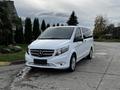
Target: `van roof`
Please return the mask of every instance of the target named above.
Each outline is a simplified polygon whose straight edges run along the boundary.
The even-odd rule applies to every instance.
[[[90,29],[88,27],[82,26],[54,26],[57,27],[75,27],[73,28],[78,27],[83,28],[87,28]],[[54,27],[53,26],[53,28],[54,28]]]

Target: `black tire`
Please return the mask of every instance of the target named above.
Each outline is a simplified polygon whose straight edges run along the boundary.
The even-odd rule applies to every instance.
[[[90,59],[90,61],[93,57],[93,51],[91,47],[88,57],[87,55],[87,59]]]
[[[35,70],[39,68],[33,67],[31,67],[31,70]]]
[[[71,72],[75,71],[76,65],[76,59],[75,55],[72,55],[70,62],[70,65],[68,70]]]

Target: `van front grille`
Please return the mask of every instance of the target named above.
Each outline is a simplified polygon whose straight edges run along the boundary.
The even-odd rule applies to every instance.
[[[41,57],[49,57],[53,55],[54,51],[55,50],[45,49],[30,49],[30,52],[32,56]]]

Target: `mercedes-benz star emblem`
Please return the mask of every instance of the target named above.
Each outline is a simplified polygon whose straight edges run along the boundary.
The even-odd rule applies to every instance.
[[[40,49],[39,54],[40,55],[44,54],[43,53]]]

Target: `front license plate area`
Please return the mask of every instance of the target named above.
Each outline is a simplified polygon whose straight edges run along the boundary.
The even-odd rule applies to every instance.
[[[45,59],[34,59],[34,64],[47,64],[47,60]]]

